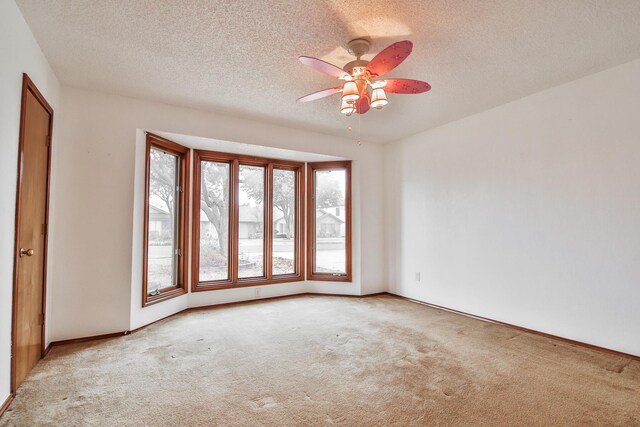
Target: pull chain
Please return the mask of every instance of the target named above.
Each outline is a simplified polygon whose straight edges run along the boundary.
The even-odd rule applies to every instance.
[[[363,142],[362,143],[361,134],[361,114],[358,114],[358,129],[357,140],[356,142],[358,146],[361,146]]]

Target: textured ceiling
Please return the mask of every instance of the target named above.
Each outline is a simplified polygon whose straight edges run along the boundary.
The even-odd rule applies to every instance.
[[[373,54],[397,40],[410,39],[415,43],[412,55],[388,76],[422,79],[430,83],[434,89],[422,95],[390,95],[387,108],[353,119],[354,130],[360,126],[365,141],[388,142],[640,57],[640,0],[441,0],[437,1],[323,0],[238,1],[206,0],[16,0],[62,84],[215,111],[288,126],[345,136],[348,119],[339,114],[338,95],[303,105],[294,101],[304,94],[336,85],[336,81],[298,63],[298,55],[315,56],[341,66],[351,59],[343,47],[352,37],[371,37]]]

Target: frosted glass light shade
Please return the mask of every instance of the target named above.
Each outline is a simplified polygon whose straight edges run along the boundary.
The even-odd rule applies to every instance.
[[[372,96],[371,107],[379,109],[380,108],[384,107],[388,102],[384,89],[380,88],[377,88],[373,90]]]
[[[357,85],[354,81],[345,82],[342,93],[342,101],[357,101],[360,97]]]
[[[355,112],[355,105],[354,103],[350,103],[344,100],[342,100],[341,105],[341,113],[346,114],[344,115],[349,115]]]

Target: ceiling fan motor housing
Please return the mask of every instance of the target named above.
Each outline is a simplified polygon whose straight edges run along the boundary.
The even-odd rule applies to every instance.
[[[367,54],[370,48],[370,44],[369,40],[363,38],[359,38],[350,41],[347,45],[347,51],[352,55],[356,57],[357,59],[346,64],[343,68],[344,71],[355,77],[358,75],[363,74],[366,66],[368,65],[369,61],[364,60],[360,59],[363,55]],[[361,70],[356,69],[360,68]]]
[[[355,60],[346,64],[343,68],[344,71],[355,77],[356,75],[364,73],[361,71],[366,69],[366,65],[370,62],[369,61],[363,60]],[[361,68],[363,70],[357,70],[357,68]]]

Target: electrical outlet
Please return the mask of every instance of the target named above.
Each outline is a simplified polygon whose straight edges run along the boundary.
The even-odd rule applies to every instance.
[[[415,280],[416,282],[420,282],[420,272],[415,272]]]
[[[259,298],[261,295],[261,291],[259,287],[256,287],[254,290],[254,296],[255,298]]]

